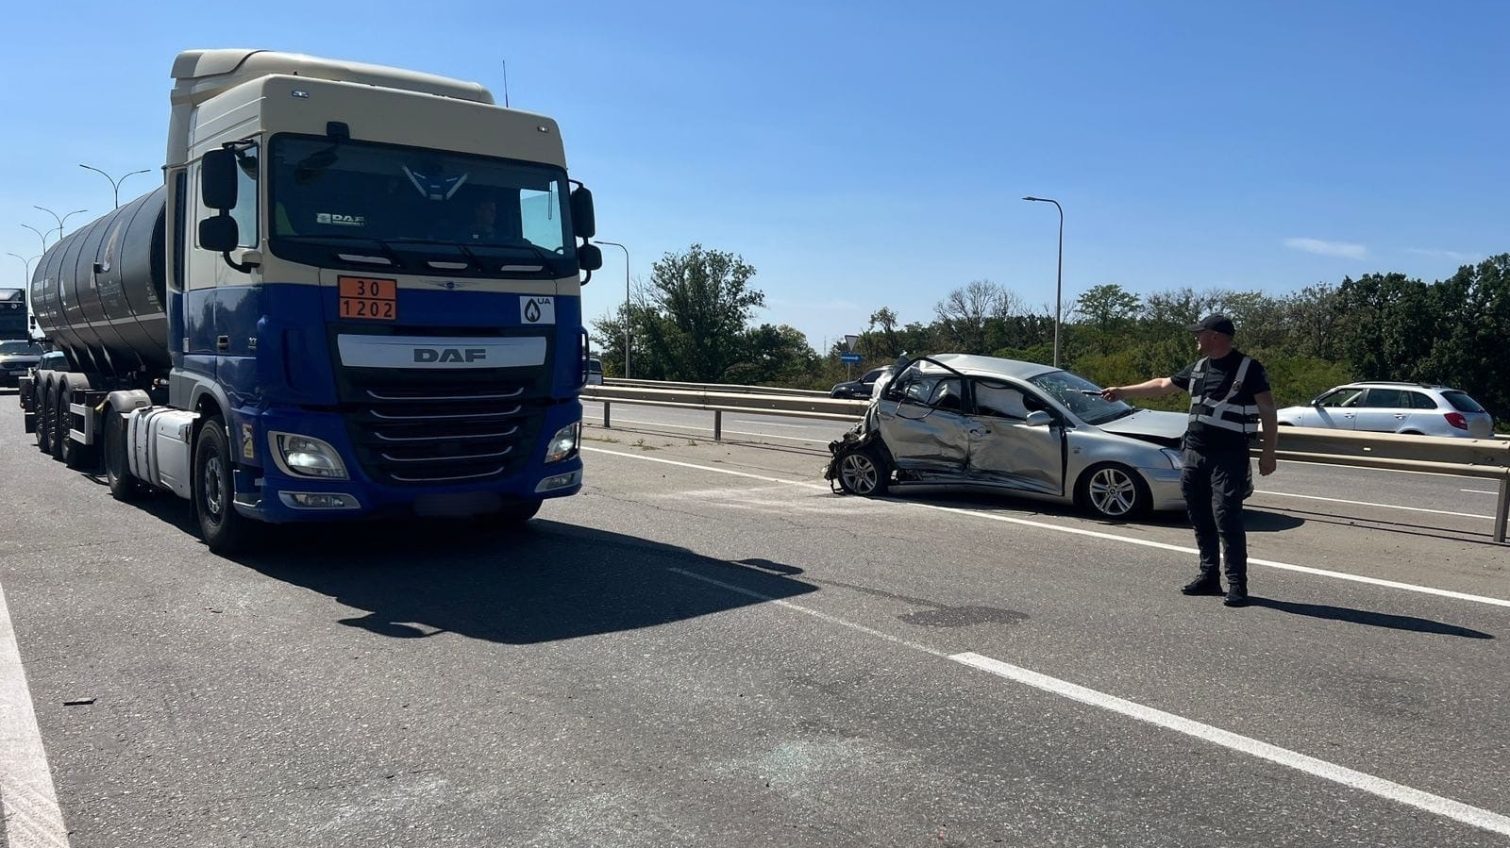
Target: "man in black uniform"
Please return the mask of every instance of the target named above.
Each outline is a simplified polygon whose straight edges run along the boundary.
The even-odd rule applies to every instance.
[[[1233,348],[1234,324],[1224,315],[1214,314],[1189,327],[1202,358],[1173,377],[1156,378],[1137,385],[1105,388],[1101,395],[1106,399],[1159,396],[1180,388],[1191,393],[1190,417],[1183,445],[1182,489],[1200,553],[1200,575],[1181,590],[1186,595],[1221,595],[1218,566],[1224,558],[1228,585],[1224,605],[1245,606],[1248,601],[1246,536],[1241,505],[1247,493],[1250,441],[1263,422],[1259,473],[1267,477],[1276,467],[1277,421],[1273,399],[1263,365]]]

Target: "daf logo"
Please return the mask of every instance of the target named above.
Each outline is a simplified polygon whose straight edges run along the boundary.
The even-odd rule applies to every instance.
[[[421,363],[465,363],[485,361],[487,357],[487,348],[413,348],[414,362]]]

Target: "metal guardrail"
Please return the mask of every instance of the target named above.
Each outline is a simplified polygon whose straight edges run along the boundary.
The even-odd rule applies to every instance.
[[[1510,519],[1510,438],[1465,439],[1371,433],[1312,428],[1280,427],[1276,456],[1281,460],[1432,473],[1492,479],[1500,482],[1493,534],[1494,541],[1504,544]],[[604,427],[611,427],[612,403],[694,409],[714,412],[714,441],[721,441],[723,412],[733,412],[847,421],[859,420],[870,402],[803,395],[753,393],[740,390],[758,387],[655,383],[651,381],[616,381],[611,385],[585,387],[581,398],[603,403]]]
[[[606,386],[619,387],[674,389],[740,394],[758,394],[788,397],[793,396],[809,396],[828,397],[829,392],[820,390],[807,390],[779,387],[695,383],[614,378],[606,378],[604,382]]]

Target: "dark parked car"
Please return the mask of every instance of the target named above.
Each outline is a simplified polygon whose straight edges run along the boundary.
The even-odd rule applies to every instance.
[[[835,385],[831,390],[830,398],[857,399],[870,400],[875,382],[880,376],[888,371],[888,367],[873,368],[865,373],[858,379],[844,382]]]
[[[17,386],[20,378],[38,364],[42,351],[41,347],[34,342],[26,340],[0,340],[0,386]]]

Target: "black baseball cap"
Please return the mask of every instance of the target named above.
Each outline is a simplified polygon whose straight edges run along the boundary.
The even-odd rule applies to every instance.
[[[1225,315],[1219,313],[1206,316],[1198,322],[1187,327],[1188,332],[1196,333],[1207,330],[1212,330],[1229,336],[1235,336],[1235,328],[1231,320]]]

